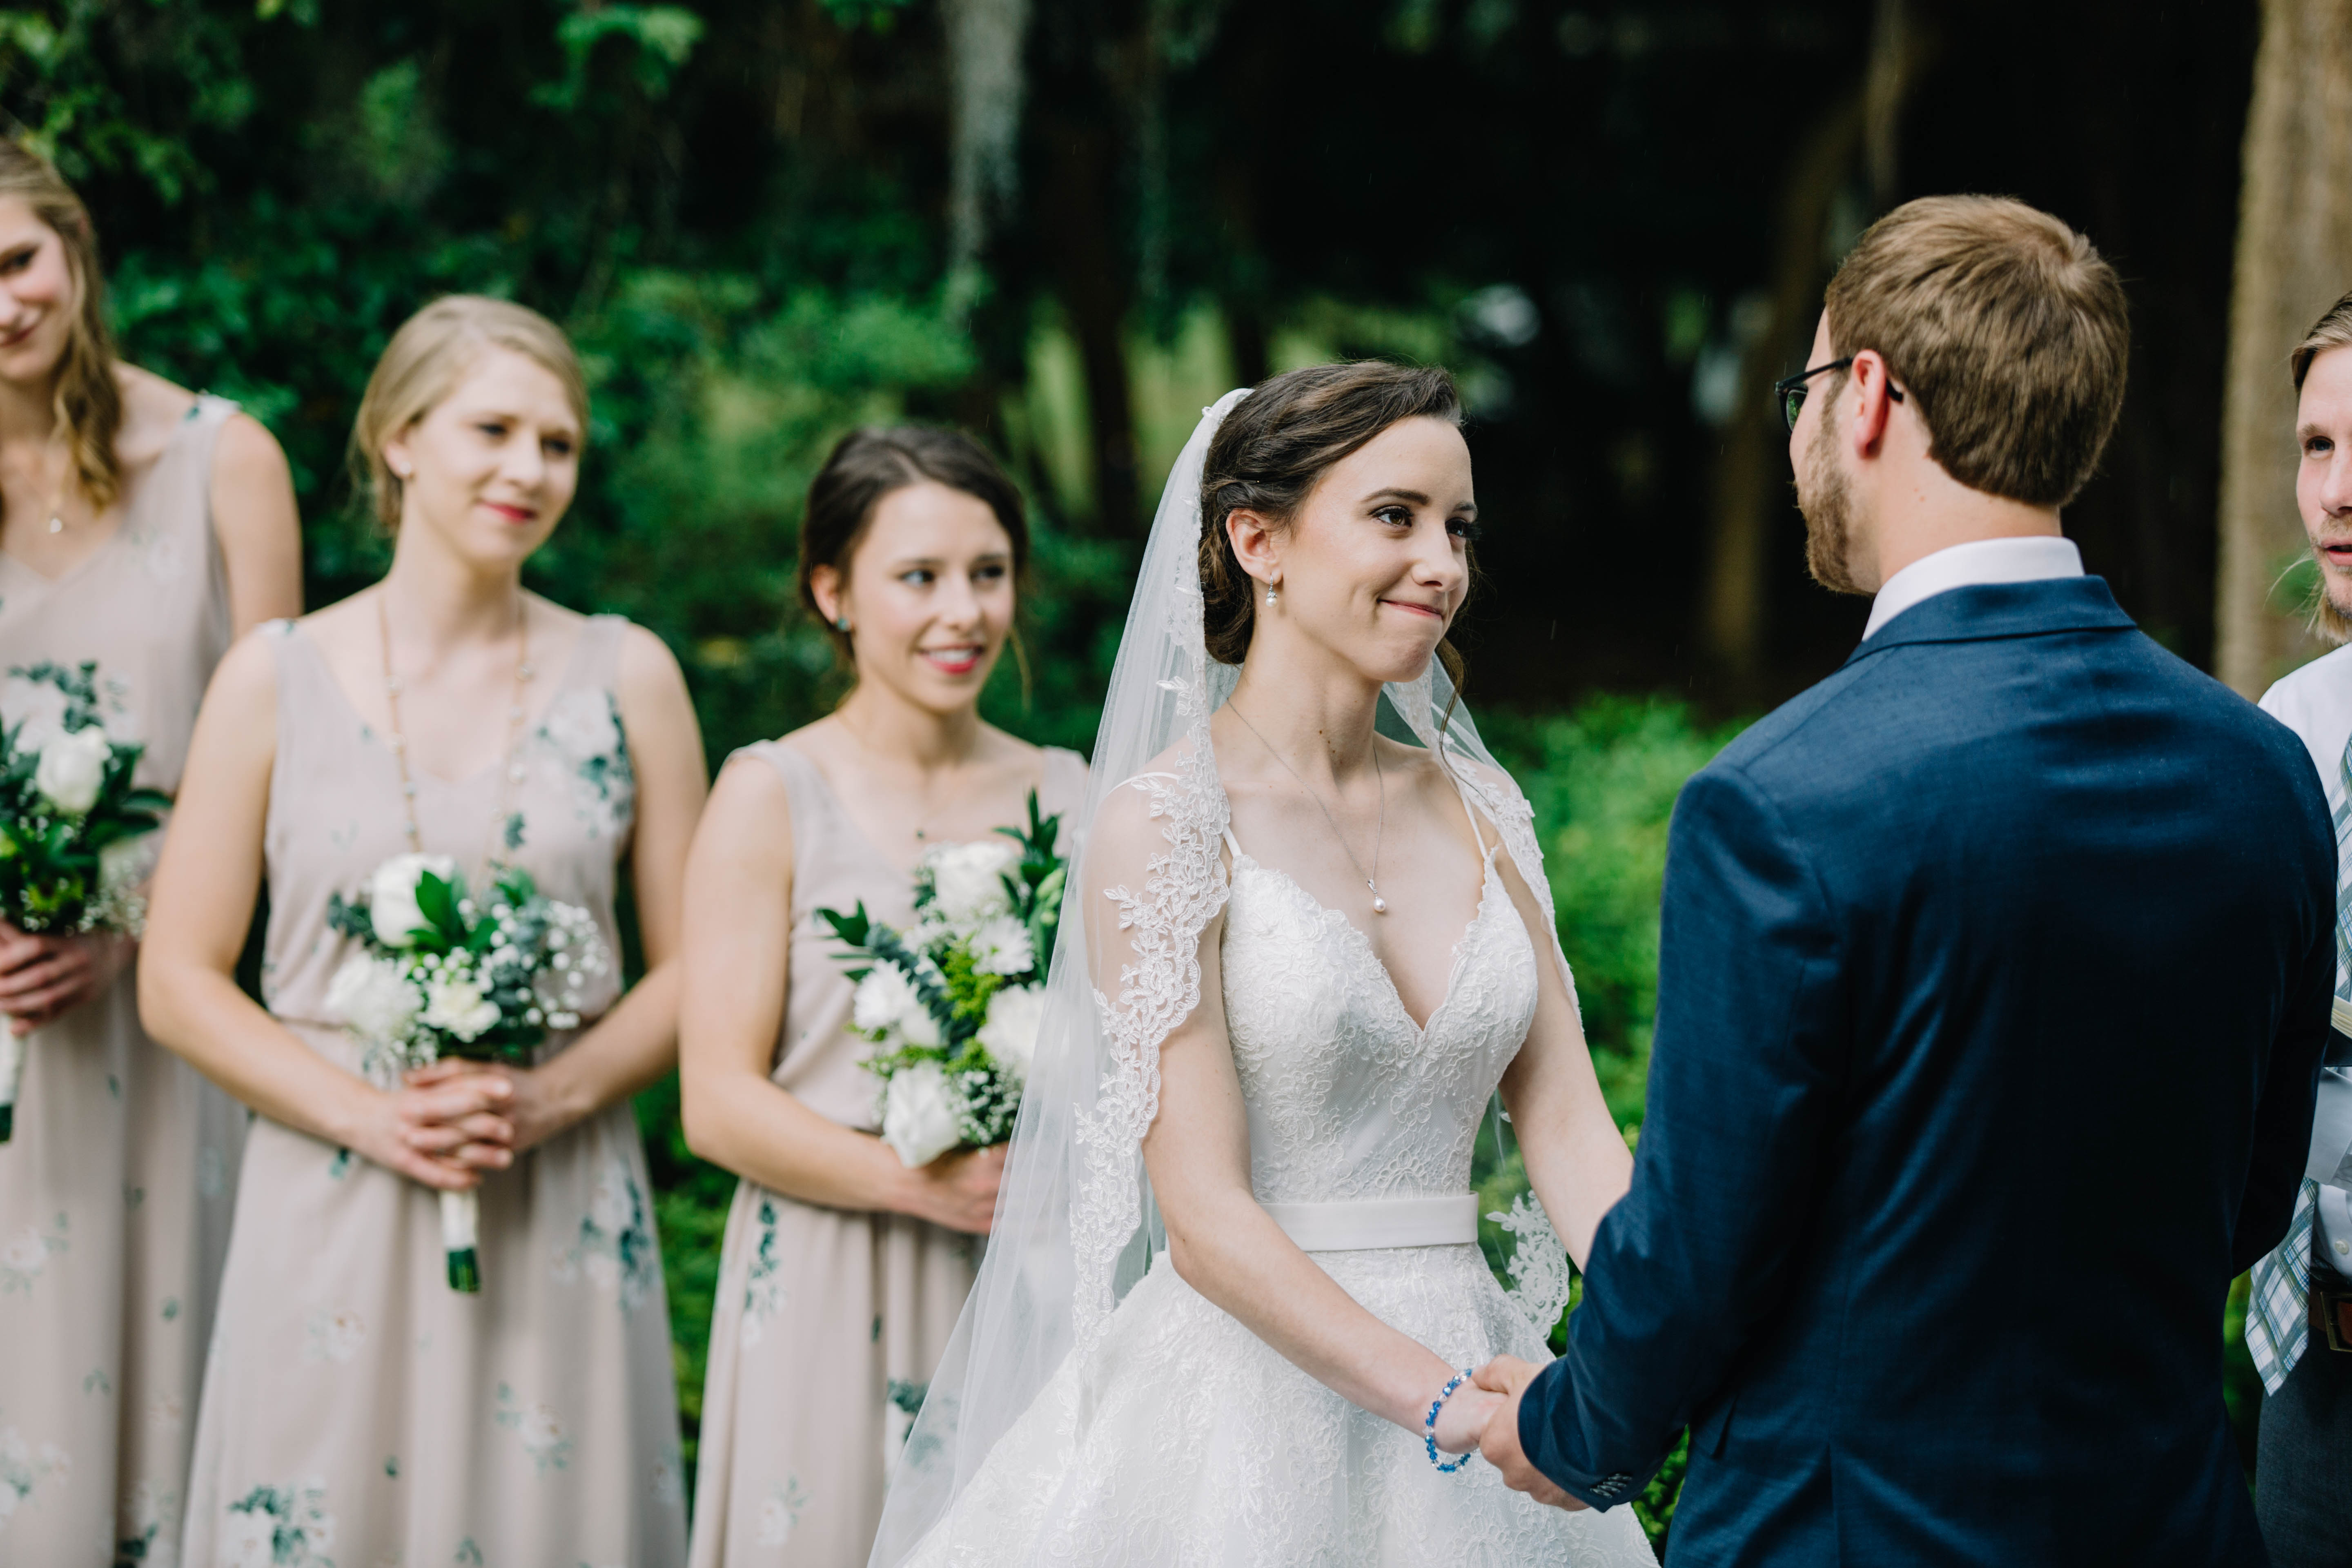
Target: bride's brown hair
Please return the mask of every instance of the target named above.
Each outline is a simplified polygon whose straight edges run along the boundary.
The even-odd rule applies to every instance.
[[[1238,562],[1225,524],[1233,510],[1250,510],[1285,527],[1329,468],[1403,419],[1429,416],[1459,426],[1462,411],[1454,378],[1443,368],[1404,366],[1380,361],[1364,361],[1286,371],[1262,383],[1229,412],[1211,440],[1203,468],[1199,563],[1206,652],[1221,663],[1240,666],[1252,641],[1256,604],[1253,581]],[[1437,657],[1458,688],[1462,678],[1460,658],[1449,642],[1440,642]]]
[[[115,378],[116,353],[104,310],[104,286],[94,226],[81,200],[47,160],[13,139],[0,138],[0,195],[23,200],[38,221],[58,236],[79,296],[65,346],[55,368],[54,415],[63,429],[76,479],[95,510],[102,511],[119,497],[121,477],[115,446],[122,418],[121,393]]]

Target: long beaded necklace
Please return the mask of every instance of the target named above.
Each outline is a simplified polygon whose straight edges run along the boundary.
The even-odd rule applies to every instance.
[[[534,674],[529,657],[527,605],[518,593],[516,610],[518,653],[506,747],[498,765],[498,790],[488,837],[478,869],[486,877],[507,820],[510,786],[521,780],[524,771],[515,759],[526,717],[528,687]],[[421,833],[415,805],[417,787],[411,772],[399,704],[401,684],[394,673],[385,596],[380,590],[376,602],[383,679],[391,722],[387,743],[395,759],[401,784],[405,835],[411,853],[422,853]]]
[[[1320,795],[1265,738],[1230,699],[1225,705],[1310,796],[1323,815],[1355,870],[1372,894],[1372,912],[1384,915],[1389,908],[1375,881],[1384,838],[1385,799],[1384,774],[1379,757],[1378,740],[1375,736],[1371,753],[1379,789],[1380,813],[1371,873],[1368,876]]]

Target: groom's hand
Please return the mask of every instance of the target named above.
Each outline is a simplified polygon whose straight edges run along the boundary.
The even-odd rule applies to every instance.
[[[1504,1402],[1484,1426],[1479,1451],[1493,1464],[1511,1489],[1527,1493],[1539,1502],[1574,1512],[1587,1506],[1549,1480],[1528,1461],[1521,1447],[1518,1436],[1518,1419],[1521,1397],[1528,1384],[1540,1370],[1537,1365],[1510,1356],[1498,1356],[1473,1374],[1475,1386],[1505,1396]]]

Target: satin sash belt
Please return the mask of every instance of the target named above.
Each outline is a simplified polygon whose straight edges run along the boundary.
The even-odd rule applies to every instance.
[[[1475,1193],[1349,1201],[1264,1204],[1265,1209],[1301,1249],[1311,1252],[1472,1244],[1477,1240],[1478,1204]]]

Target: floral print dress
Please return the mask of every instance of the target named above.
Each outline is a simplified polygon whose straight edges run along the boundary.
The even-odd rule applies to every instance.
[[[741,1182],[725,1226],[699,1438],[692,1568],[792,1564],[795,1568],[857,1568],[867,1562],[888,1477],[973,1280],[979,1240],[906,1215],[818,1207]],[[794,859],[787,999],[771,1078],[824,1116],[861,1131],[876,1131],[877,1079],[860,1065],[876,1048],[849,1028],[853,990],[815,910],[863,904],[873,917],[907,930],[914,924],[912,868],[895,866],[862,834],[815,763],[786,741],[745,749],[779,771],[789,795]],[[1073,752],[1047,750],[1039,793],[1042,810],[1070,822],[1085,794],[1087,764]]]
[[[13,1141],[0,1146],[0,1568],[165,1563],[178,1528],[194,1420],[247,1114],[183,1061],[147,1038],[137,1016],[135,967],[128,965],[102,992],[27,1037]],[[214,451],[236,405],[198,397],[150,468],[127,475],[120,523],[82,563],[52,579],[0,552],[0,722],[24,723],[30,742],[56,732],[63,699],[57,689],[13,673],[49,661],[70,668],[94,659],[101,722],[112,739],[143,742],[138,782],[175,791],[203,690],[230,639],[230,601],[209,507]]]
[[[448,1289],[436,1194],[357,1156],[264,1119],[252,1128],[197,1430],[183,1558],[189,1566],[468,1564],[478,1568],[677,1564],[685,1556],[685,1515],[668,1328],[643,1146],[625,1101],[539,1147],[481,1186],[479,1295]],[[359,1048],[324,1008],[329,981],[350,949],[325,920],[329,898],[358,890],[376,866],[405,849],[398,768],[383,737],[364,725],[300,626],[266,627],[278,665],[278,743],[266,837],[270,908],[263,989],[273,1014],[320,1053],[357,1071]],[[615,953],[615,876],[634,820],[634,775],[614,693],[622,621],[589,621],[552,696],[528,726],[514,761],[458,783],[418,775],[415,808],[425,851],[451,855],[475,877],[487,852],[528,869],[549,896],[589,909]]]

